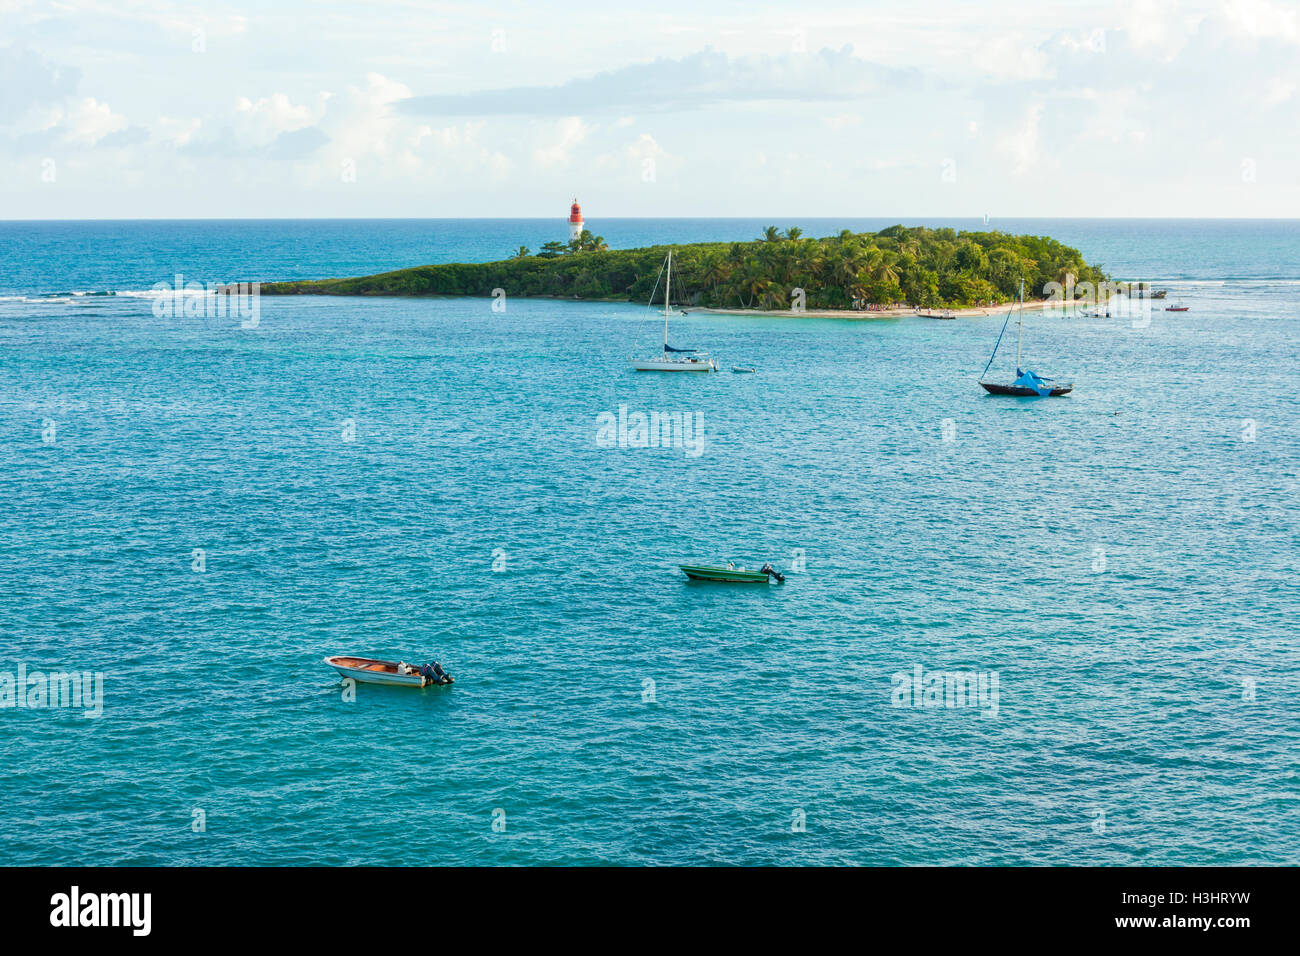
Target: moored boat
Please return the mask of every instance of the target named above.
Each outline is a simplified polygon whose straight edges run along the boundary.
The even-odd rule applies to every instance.
[[[1023,335],[1023,300],[1024,284],[1022,279],[1017,302],[1019,307],[1016,379],[1011,384],[990,382],[983,380],[995,358],[1011,315],[1009,312],[989,360],[979,380],[979,384],[990,394],[1027,397],[1053,397],[1066,395],[1073,390],[1072,384],[1056,382],[1052,380],[1045,379],[1034,372],[1020,367]]]
[[[670,316],[686,314],[672,309],[672,249],[668,252],[664,274],[665,281],[664,306],[664,331],[662,352],[646,356],[631,356],[628,362],[635,371],[689,371],[698,372],[717,371],[717,363],[704,350],[674,348],[668,344],[668,320]],[[651,300],[653,305],[654,293],[652,289]]]
[[[336,670],[341,676],[353,678],[359,682],[422,687],[449,684],[455,681],[436,661],[419,667],[401,662],[393,662],[368,658],[338,655],[323,658],[325,663]]]
[[[1019,376],[1015,382],[1009,385],[981,381],[980,383],[990,394],[1030,397],[1054,397],[1067,394],[1072,391],[1072,384],[1059,385],[1041,378],[1031,371],[1018,370]]]
[[[766,564],[759,570],[736,568],[733,562],[725,566],[710,566],[678,565],[690,580],[735,583],[767,583],[772,577],[779,583],[784,583],[784,575],[772,568],[770,564]]]

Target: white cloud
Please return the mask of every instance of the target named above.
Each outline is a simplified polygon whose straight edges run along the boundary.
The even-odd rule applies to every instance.
[[[90,96],[76,103],[62,118],[59,124],[65,141],[75,145],[92,146],[110,134],[124,130],[130,125],[125,117],[113,112],[107,103],[102,103]]]
[[[546,142],[533,149],[532,154],[533,161],[540,166],[549,167],[566,164],[571,161],[574,149],[585,139],[590,129],[578,116],[571,116],[554,123],[546,135]]]
[[[1228,0],[1223,4],[1220,12],[1223,20],[1233,32],[1250,38],[1276,40],[1295,43],[1300,37],[1297,27],[1297,8],[1292,5],[1285,6],[1262,0]]]
[[[153,126],[158,140],[175,147],[184,147],[190,143],[202,128],[202,120],[196,117],[180,118],[161,116]]]
[[[413,115],[535,115],[557,116],[634,109],[654,112],[692,110],[729,103],[827,101],[852,99],[882,92],[888,85],[901,86],[920,82],[917,71],[891,69],[855,56],[850,46],[804,54],[756,55],[733,57],[710,48],[678,57],[662,57],[554,85],[522,86],[460,94],[422,95],[401,104],[400,109]]]
[[[972,64],[986,76],[1002,80],[1026,80],[1043,79],[1050,75],[1051,62],[1046,51],[1039,42],[1021,33],[1014,33],[994,38],[976,45],[973,51]]]
[[[838,130],[861,125],[862,121],[862,115],[853,113],[839,113],[841,114],[823,116],[820,121],[826,126],[834,130]]]
[[[998,144],[999,151],[1010,160],[1012,172],[1017,175],[1023,175],[1031,171],[1041,159],[1041,150],[1039,126],[1043,116],[1045,105],[1039,102],[1030,106],[1021,125],[1011,133],[1003,137]]]
[[[1274,76],[1269,79],[1261,101],[1263,106],[1267,109],[1280,105],[1295,96],[1298,88],[1297,80]]]
[[[295,105],[285,93],[277,92],[254,101],[243,95],[236,100],[234,110],[234,125],[241,142],[262,145],[268,144],[282,133],[298,130],[313,123],[317,116],[312,107],[302,104]]]
[[[1128,214],[1300,215],[1300,190],[1293,177],[1300,141],[1294,112],[1300,90],[1296,5],[1292,0],[1115,0],[991,16],[952,2],[882,14],[861,8],[800,12],[797,23],[811,52],[792,51],[786,12],[765,9],[746,22],[707,0],[672,17],[635,9],[607,20],[526,7],[511,12],[508,53],[492,56],[481,13],[469,8],[376,3],[379,11],[332,9],[318,17],[248,7],[246,15],[193,15],[165,0],[114,6],[95,0],[52,9],[24,3],[4,24],[13,45],[0,45],[0,199],[12,215],[147,215],[156,195],[167,215],[211,214],[209,195],[222,195],[221,215],[538,215],[576,191],[603,215],[753,214],[759,209],[813,214],[967,212],[1102,214],[1101,196]],[[69,176],[57,191],[23,189],[33,156],[76,160],[96,169],[93,187],[74,197]],[[1237,169],[1244,153],[1262,170],[1245,206]],[[935,190],[936,168],[949,157],[961,172],[950,188]],[[657,188],[639,189],[646,160],[653,160]],[[206,53],[190,50],[194,29],[204,30]],[[358,172],[354,182],[340,181],[345,160]]]

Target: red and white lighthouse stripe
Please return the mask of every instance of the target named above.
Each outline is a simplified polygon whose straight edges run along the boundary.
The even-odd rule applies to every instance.
[[[583,218],[579,203],[578,203],[576,196],[571,206],[571,210],[569,218],[569,236],[571,241],[577,239],[581,234],[585,227]]]

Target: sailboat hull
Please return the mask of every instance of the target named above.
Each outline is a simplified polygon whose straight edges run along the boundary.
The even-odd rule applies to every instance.
[[[670,361],[650,359],[646,360],[632,360],[631,365],[633,370],[640,371],[698,372],[714,371],[717,366],[710,360]]]
[[[1073,385],[1054,386],[1045,395],[1033,389],[1021,386],[983,382],[978,383],[990,394],[1026,397],[1056,397],[1066,395],[1073,390]]]

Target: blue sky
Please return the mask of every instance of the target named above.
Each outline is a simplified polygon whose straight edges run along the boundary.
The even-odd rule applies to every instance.
[[[1300,217],[1300,5],[1270,0],[1092,3],[675,3],[358,3],[179,4],[158,0],[0,1],[0,218],[561,215],[570,196],[579,195],[589,216],[1277,216]]]

